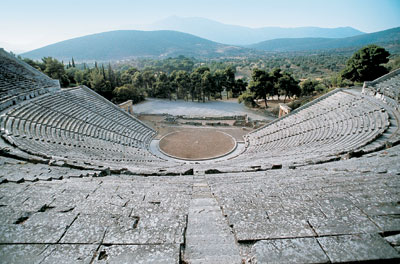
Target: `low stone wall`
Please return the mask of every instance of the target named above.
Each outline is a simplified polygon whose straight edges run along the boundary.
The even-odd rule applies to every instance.
[[[209,117],[202,117],[184,116],[177,116],[178,118],[188,120],[245,120],[247,119],[247,115],[242,115],[244,116],[229,116]]]
[[[202,126],[202,123],[200,122],[185,122],[182,124],[189,125],[198,126]]]
[[[132,100],[128,100],[128,101],[122,103],[118,105],[119,107],[128,113],[132,115],[133,115],[133,105]]]
[[[279,116],[277,117],[281,117],[290,113],[292,109],[288,106],[286,104],[280,103],[279,106]]]
[[[210,122],[206,122],[206,125],[209,126],[229,126],[229,124],[221,122],[214,122],[216,123]]]

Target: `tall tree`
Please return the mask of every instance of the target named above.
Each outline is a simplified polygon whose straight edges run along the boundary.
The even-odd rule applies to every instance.
[[[169,76],[170,89],[170,93],[173,94],[177,95],[178,87],[177,80],[176,82],[177,75],[177,71],[175,70],[173,70],[171,74]],[[171,95],[170,98],[172,97]]]
[[[234,97],[237,97],[244,92],[245,92],[248,84],[246,80],[244,78],[236,80],[234,88],[232,91]]]
[[[158,76],[157,80],[155,83],[155,96],[159,98],[169,98],[171,101],[171,88],[170,81],[166,73],[160,73]]]
[[[387,73],[388,71],[385,67],[380,65],[388,62],[390,53],[383,48],[376,45],[369,45],[362,48],[353,54],[351,58],[347,61],[345,69],[342,71],[341,76],[354,82],[371,81]]]
[[[201,84],[202,90],[201,88],[202,94],[202,98],[203,102],[205,102],[205,98],[207,95],[208,100],[210,100],[211,92],[212,94],[213,82],[213,77],[210,71],[205,71],[201,76]]]
[[[201,74],[197,71],[193,71],[190,75],[191,84],[190,87],[190,92],[192,101],[194,101],[197,97],[197,99],[200,97],[201,93]]]
[[[308,79],[301,83],[301,95],[304,96],[312,95],[315,90],[316,92],[316,89],[315,89],[319,82],[315,80]]]
[[[108,64],[107,75],[108,75],[107,78],[108,79],[110,83],[112,88],[115,89],[116,85],[117,87],[117,82],[115,74],[112,68],[110,63]]]
[[[109,100],[112,99],[113,95],[112,93],[113,91],[110,86],[104,78],[103,74],[97,70],[95,70],[90,73],[90,87],[95,91]]]
[[[152,97],[156,95],[155,94],[154,84],[156,81],[156,79],[154,73],[150,70],[144,70],[141,75],[142,77],[145,89],[148,95]]]
[[[44,69],[43,72],[51,78],[59,80],[62,87],[68,87],[69,83],[69,79],[65,71],[64,65],[57,60],[51,57],[44,57],[42,60],[44,65]]]
[[[270,91],[270,95],[272,96],[279,95],[279,91],[278,93],[279,87],[279,80],[282,76],[281,69],[279,68],[274,68],[269,74],[271,78],[271,80],[273,84],[272,90]]]
[[[188,96],[190,85],[190,79],[189,74],[185,71],[181,70],[177,72],[175,79],[177,86],[177,95],[179,99],[183,99],[188,100]]]
[[[222,98],[222,94],[221,94],[224,89],[225,81],[225,75],[224,70],[220,69],[217,69],[214,74],[214,79],[215,93],[219,93],[219,98],[223,99]]]
[[[141,72],[137,71],[137,73],[136,71],[132,77],[132,83],[135,87],[142,88],[144,87],[144,82]]]
[[[258,69],[254,69],[252,73],[252,79],[249,86],[250,91],[254,93],[255,97],[259,99],[264,99],[265,105],[266,108],[267,106],[267,96],[273,94],[275,84],[274,83],[274,77],[270,75],[272,74],[266,72],[266,71]]]
[[[234,68],[229,66],[225,68],[224,73],[225,77],[224,84],[226,91],[228,92],[233,90],[235,85],[235,72]]]
[[[104,65],[102,63],[101,67],[101,71],[104,79],[107,80],[107,77],[106,77]]]
[[[284,103],[287,97],[299,96],[301,91],[297,81],[292,77],[290,73],[286,73],[281,74],[283,75],[278,79],[279,95],[284,95]]]

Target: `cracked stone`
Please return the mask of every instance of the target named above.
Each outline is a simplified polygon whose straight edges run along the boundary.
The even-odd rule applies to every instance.
[[[320,246],[315,238],[297,238],[295,239],[281,239],[263,240],[256,242],[253,246],[251,250],[251,255],[253,256],[257,263],[326,263],[330,261]]]
[[[399,259],[400,257],[399,253],[392,247],[378,234],[359,234],[357,235],[349,235],[326,237],[321,237],[317,239],[328,256],[332,263],[347,262],[353,262],[371,260]]]

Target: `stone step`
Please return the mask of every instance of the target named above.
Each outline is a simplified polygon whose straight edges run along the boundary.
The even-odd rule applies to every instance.
[[[194,183],[193,192],[196,195],[192,197],[189,209],[188,222],[186,234],[186,240],[184,256],[185,261],[189,263],[241,263],[241,259],[238,246],[235,237],[226,220],[217,201],[210,190],[206,181]]]

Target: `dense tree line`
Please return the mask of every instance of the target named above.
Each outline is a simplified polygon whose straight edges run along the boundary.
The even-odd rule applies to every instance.
[[[400,66],[398,57],[388,63],[390,54],[382,48],[375,45],[369,45],[354,53],[350,58],[340,54],[322,53],[318,54],[292,55],[277,54],[268,58],[209,61],[203,62],[182,56],[160,60],[145,59],[136,61],[136,66],[129,63],[100,65],[96,62],[89,66],[85,63],[76,64],[73,58],[66,64],[50,57],[46,57],[39,61],[24,59],[24,61],[51,77],[60,80],[61,87],[71,87],[79,85],[85,85],[113,102],[118,103],[131,99],[135,103],[142,101],[146,96],[160,98],[191,100],[203,102],[223,97],[221,92],[225,91],[228,96],[235,97],[249,105],[253,105],[255,99],[263,99],[267,106],[267,98],[273,96],[283,96],[284,100],[295,97],[313,95],[325,92],[334,87],[345,87],[352,86],[356,82],[375,79],[385,73]],[[305,70],[309,70],[313,66],[319,71],[330,68],[331,74],[317,78],[313,78],[314,74],[308,74],[306,78],[301,78]],[[246,81],[249,75],[250,83]]]
[[[159,98],[180,99],[205,102],[206,100],[210,100],[222,97],[222,92],[225,91],[235,97],[239,96],[242,92],[246,90],[247,84],[245,79],[235,79],[235,69],[231,67],[227,66],[223,69],[218,69],[213,72],[206,66],[201,66],[194,68],[191,60],[182,56],[175,59],[168,59],[172,67],[167,67],[167,71],[163,71],[157,67],[154,68],[150,67],[140,70],[134,67],[124,67],[115,71],[109,63],[106,68],[103,64],[99,65],[96,62],[91,68],[84,64],[78,66],[73,59],[66,65],[50,57],[43,58],[41,62],[25,59],[24,61],[48,75],[49,77],[60,80],[61,87],[71,87],[79,85],[85,85],[111,101],[118,103],[131,99],[134,103],[142,101],[146,96]]]

